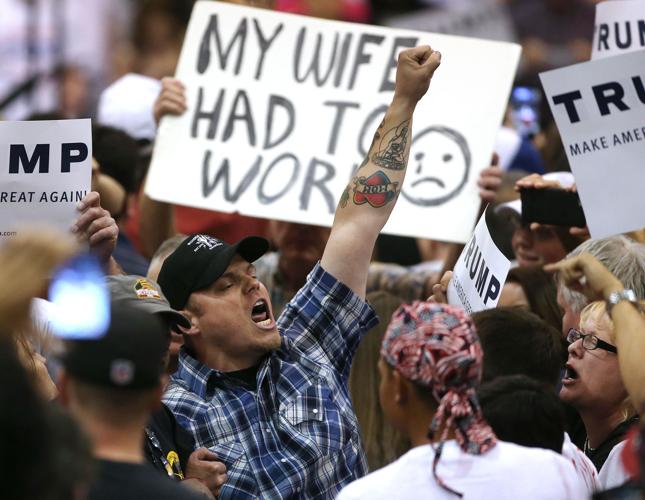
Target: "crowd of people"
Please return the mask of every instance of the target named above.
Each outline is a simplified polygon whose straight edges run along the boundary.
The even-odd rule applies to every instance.
[[[69,235],[46,228],[26,228],[0,245],[0,389],[3,405],[0,441],[1,498],[58,500],[263,498],[370,499],[637,499],[645,492],[645,430],[639,425],[645,402],[645,231],[593,239],[586,228],[524,222],[520,190],[545,188],[576,191],[553,119],[544,108],[538,133],[515,130],[510,106],[503,128],[519,138],[511,156],[495,155],[477,179],[482,214],[486,205],[493,239],[512,263],[496,307],[472,313],[448,303],[447,292],[463,244],[379,235],[397,202],[398,191],[379,208],[350,197],[352,180],[340,199],[331,228],[199,210],[154,200],[143,192],[158,122],[187,111],[184,83],[172,77],[192,2],[146,1],[126,6],[137,27],[130,49],[115,43],[113,56],[138,73],[159,79],[156,101],[123,106],[114,86],[96,95],[99,120],[93,120],[92,191],[82,199]],[[580,25],[572,32],[559,26],[569,19],[585,20],[594,2],[501,2],[527,50],[517,82],[531,82],[537,71],[556,64],[546,53],[558,53],[563,63],[584,59],[590,36]],[[413,126],[413,114],[442,64],[441,48],[422,45],[399,54],[393,98],[376,133]],[[412,7],[440,12],[448,2],[238,0],[232,3],[359,22],[379,21]],[[79,98],[67,72],[56,107],[31,109],[31,119],[63,119],[89,113],[94,79],[76,76],[88,85]],[[402,169],[371,149],[356,175],[378,175],[398,190],[405,177],[411,143],[405,136],[397,154],[405,156]],[[20,91],[11,114],[25,106]]]

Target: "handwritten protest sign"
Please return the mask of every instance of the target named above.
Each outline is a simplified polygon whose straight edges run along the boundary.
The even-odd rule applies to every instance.
[[[214,2],[198,2],[194,9],[176,75],[186,86],[188,110],[182,117],[166,117],[161,124],[146,189],[150,197],[180,204],[309,224],[331,225],[337,202],[354,170],[361,164],[393,93],[398,51],[426,43],[442,51],[442,65],[431,83],[431,90],[416,110],[409,169],[402,196],[385,230],[392,233],[458,241],[467,241],[479,204],[476,185],[477,173],[489,164],[494,140],[502,118],[520,51],[516,45],[321,20]]]
[[[613,0],[599,3],[596,7],[596,13],[592,54],[592,60],[645,49],[645,0]]]
[[[0,239],[15,235],[22,224],[44,224],[67,232],[78,215],[76,205],[90,189],[92,165],[91,123],[89,119],[76,120],[19,122],[0,122]]]
[[[645,199],[642,188],[645,182],[645,167],[642,162],[645,157],[645,76],[642,71],[645,66],[645,51],[639,51],[542,73],[540,77],[559,130],[576,182],[592,238],[601,238],[645,227]]]
[[[504,256],[491,237],[486,221],[487,210],[481,217],[470,240],[466,245],[453,270],[453,275],[447,290],[448,304],[461,306],[469,314],[496,306],[510,267],[510,261]]]

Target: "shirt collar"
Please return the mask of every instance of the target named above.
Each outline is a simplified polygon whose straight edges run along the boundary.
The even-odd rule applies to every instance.
[[[179,354],[179,360],[177,372],[171,377],[182,381],[186,384],[188,389],[204,400],[210,399],[213,390],[217,381],[231,380],[225,373],[209,367],[192,356],[182,347]],[[270,361],[270,360],[276,358],[276,353],[275,351],[263,359],[258,369],[259,374]],[[282,336],[283,343],[287,338]]]

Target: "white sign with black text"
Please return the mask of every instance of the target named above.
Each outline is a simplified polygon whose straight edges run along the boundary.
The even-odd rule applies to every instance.
[[[645,89],[645,50],[579,64],[543,73],[540,76],[550,107],[555,119],[574,175],[589,229],[593,238],[602,238],[645,227],[645,197],[642,192],[645,181]]]
[[[316,19],[216,2],[196,2],[175,76],[186,85],[188,111],[181,117],[164,117],[160,126],[146,189],[151,198],[185,205],[280,220],[330,226],[339,197],[369,149],[374,134],[393,95],[397,53],[404,49],[427,43],[442,53],[442,64],[433,79],[429,93],[418,106],[414,120],[410,161],[400,200],[384,232],[465,242],[474,224],[479,204],[476,182],[479,171],[489,165],[494,142],[503,117],[521,49],[517,45]]]
[[[510,268],[510,261],[504,256],[491,237],[486,221],[486,210],[481,217],[470,240],[466,245],[459,258],[453,270],[453,275],[447,290],[448,304],[461,306],[468,314],[495,307],[499,300],[500,294]]]
[[[0,239],[15,235],[23,225],[47,225],[67,232],[78,216],[76,205],[90,191],[92,163],[91,123],[89,119],[74,120],[17,122],[0,122]]]
[[[613,0],[599,3],[596,7],[596,12],[592,53],[592,60],[599,59],[639,50],[645,50],[645,0]]]

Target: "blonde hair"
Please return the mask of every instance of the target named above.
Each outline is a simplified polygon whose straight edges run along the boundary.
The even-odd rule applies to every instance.
[[[24,231],[7,241],[0,251],[0,281],[2,285],[0,289],[0,335],[12,336],[20,330],[27,330],[29,323],[31,300],[35,297],[43,295],[47,289],[47,281],[54,269],[72,256],[77,250],[76,244],[68,237],[63,234],[49,230],[30,230]]]
[[[589,303],[581,312],[580,317],[580,326],[584,323],[592,323],[595,329],[600,328],[607,331],[610,335],[609,342],[613,344],[614,334],[614,325],[612,320],[606,310],[606,305],[604,301],[597,301]]]

